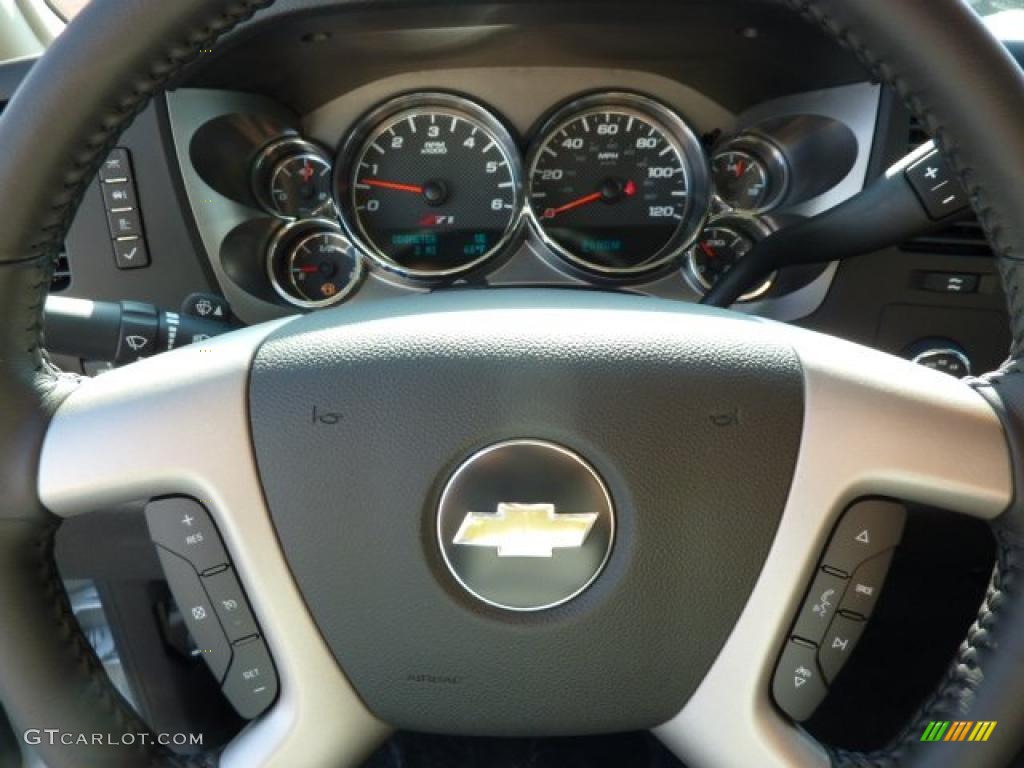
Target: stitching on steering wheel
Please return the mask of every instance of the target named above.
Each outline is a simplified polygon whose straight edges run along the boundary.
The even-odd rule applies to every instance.
[[[1010,312],[1014,342],[1010,360],[988,378],[995,384],[999,377],[1023,373],[1018,361],[1024,311],[1019,301],[1019,267],[1011,247],[1001,241],[1001,229],[997,213],[986,203],[987,193],[984,187],[975,181],[975,171],[963,162],[959,144],[905,79],[883,60],[874,54],[855,32],[834,19],[813,0],[780,0],[786,5],[820,27],[856,56],[871,74],[895,90],[912,113],[922,121],[956,172],[969,196],[980,223],[998,256]],[[936,713],[960,706],[971,698],[983,675],[979,668],[978,649],[988,646],[989,631],[1000,620],[1000,609],[1018,574],[1024,548],[1011,532],[996,528],[997,560],[985,598],[967,635],[943,680],[913,718],[887,747],[869,753],[830,748],[833,763],[838,766],[888,766],[898,764],[906,749],[918,740],[923,724],[938,717]]]
[[[30,286],[35,296],[25,308],[32,313],[25,352],[34,360],[36,373],[55,379],[43,352],[41,303],[45,300],[53,259],[67,230],[78,203],[92,179],[99,160],[111,149],[119,135],[160,89],[192,61],[200,50],[274,0],[236,0],[186,37],[186,42],[168,46],[150,65],[148,74],[136,81],[131,93],[108,111],[101,129],[86,139],[86,149],[77,157],[38,232],[38,237],[28,244],[29,260],[38,259],[39,278]],[[834,750],[832,758],[842,765],[892,765],[916,737],[913,730],[919,721],[930,719],[929,713],[946,705],[976,685],[979,677],[977,649],[987,646],[989,630],[997,624],[1004,596],[1017,579],[1024,549],[1011,533],[997,530],[998,562],[984,602],[945,679],[909,726],[889,747],[869,754]],[[780,0],[784,4],[814,22],[857,56],[870,72],[893,88],[929,129],[967,189],[983,228],[998,254],[1005,259],[1016,259],[1011,247],[1001,242],[1001,229],[997,213],[985,203],[986,189],[974,181],[975,171],[963,163],[957,143],[903,78],[889,65],[875,56],[853,31],[840,25],[812,0]],[[136,728],[145,728],[116,693],[76,623],[53,560],[53,538],[57,525],[44,524],[37,540],[41,582],[55,606],[55,617],[68,646],[93,682],[97,700],[121,723]],[[1016,332],[1023,317],[1016,264],[1001,262],[1013,327]],[[164,748],[147,750],[151,765],[204,766],[207,761],[176,757]],[[1014,360],[995,376],[1022,373]]]
[[[42,315],[41,308],[46,296],[54,261],[70,226],[80,201],[93,178],[100,159],[109,153],[124,130],[149,103],[155,94],[195,59],[201,49],[210,47],[213,42],[253,15],[257,11],[272,4],[275,0],[236,0],[185,36],[185,41],[170,45],[155,57],[144,76],[134,80],[132,92],[119,100],[101,120],[102,128],[86,139],[87,150],[78,155],[65,177],[63,190],[58,194],[45,221],[39,228],[39,237],[28,244],[30,259],[41,258],[43,271],[38,285],[32,287],[38,297],[30,307],[33,313],[33,326],[27,330],[32,339],[25,351],[33,360],[37,374],[47,365],[44,350]]]
[[[54,617],[60,633],[66,640],[67,647],[72,651],[75,660],[92,682],[92,694],[99,705],[104,707],[114,718],[118,725],[137,732],[149,730],[123,700],[107,678],[101,664],[80,630],[55,565],[54,550],[55,536],[58,523],[44,523],[35,539],[35,545],[39,567],[38,576],[44,596],[54,606]],[[141,758],[153,763],[156,756],[150,748],[139,743],[136,747]]]
[[[30,323],[25,329],[29,343],[33,345],[27,350],[34,362],[34,372],[38,374],[42,372],[48,361],[44,348],[44,333],[43,310],[52,276],[54,261],[53,256],[45,256],[37,259],[38,278],[29,288],[37,298],[27,307],[30,314]],[[56,376],[56,372],[47,370],[47,374]]]
[[[1009,532],[996,530],[995,534],[998,542],[997,563],[977,615],[941,683],[890,745],[868,753],[831,748],[834,765],[846,768],[876,768],[899,765],[906,749],[917,742],[927,723],[937,719],[944,719],[938,713],[962,706],[967,701],[983,677],[977,655],[978,649],[991,648],[989,632],[999,620],[999,611],[1010,590],[1009,585],[1016,580],[1020,572],[1022,547]]]
[[[998,373],[1020,373],[1016,361],[1024,346],[1024,306],[1020,289],[1021,257],[1015,254],[1012,245],[1003,242],[1001,225],[998,214],[987,202],[988,194],[984,186],[974,180],[976,175],[974,169],[964,163],[958,141],[948,131],[905,79],[861,41],[854,31],[844,27],[819,6],[815,0],[778,0],[783,4],[819,26],[841,45],[851,51],[872,75],[895,90],[909,109],[925,126],[957,174],[970,199],[978,219],[994,251],[997,255],[1009,312],[1013,343],[1008,361]]]
[[[69,227],[77,207],[77,203],[94,177],[99,162],[112,148],[117,139],[138,114],[146,107],[156,93],[195,59],[201,49],[211,46],[216,40],[261,9],[271,4],[275,0],[236,0],[187,34],[184,41],[170,45],[154,58],[148,68],[148,72],[134,79],[131,93],[120,98],[101,120],[102,127],[86,139],[86,150],[78,155],[65,177],[64,188],[51,207],[51,220],[40,227],[40,236],[27,246],[31,252],[52,255],[58,249]]]
[[[185,41],[171,45],[155,57],[146,76],[135,80],[131,93],[109,108],[101,129],[86,139],[87,150],[78,155],[65,177],[64,185],[39,230],[39,236],[28,245],[29,261],[35,260],[35,276],[28,288],[32,297],[22,306],[31,319],[25,329],[25,352],[31,360],[41,391],[61,381],[61,372],[49,362],[44,350],[43,305],[46,299],[55,257],[69,227],[78,203],[95,174],[97,164],[111,149],[122,132],[148,104],[156,93],[195,59],[199,51],[250,17],[258,10],[271,4],[274,0],[237,0],[213,15],[209,20],[185,36]],[[148,728],[127,705],[113,686],[84,636],[71,609],[54,558],[55,535],[59,523],[44,523],[36,539],[38,574],[43,593],[53,606],[57,630],[90,683],[94,700],[110,714],[118,725],[134,732],[147,732]],[[164,746],[139,744],[140,759],[149,765],[179,768],[204,768],[217,761],[214,753],[195,758],[177,756]],[[16,268],[25,266],[25,261],[2,265]]]
[[[1009,310],[1012,333],[1014,339],[1010,357],[1000,370],[992,374],[991,379],[1003,375],[1018,374],[1022,372],[1019,361],[1022,342],[1018,341],[1024,334],[1024,303],[1022,305],[1019,276],[1019,264],[1008,260],[1001,260],[998,264]]]
[[[1013,260],[1017,259],[1011,246],[1001,241],[1000,235],[1002,231],[997,214],[992,207],[985,202],[987,195],[985,188],[974,181],[976,175],[974,169],[964,163],[959,144],[902,76],[895,72],[893,68],[861,41],[854,31],[843,26],[817,5],[816,0],[780,0],[808,20],[816,23],[841,45],[851,51],[875,78],[886,83],[897,92],[907,107],[922,121],[940,149],[952,165],[969,196],[976,214],[994,249],[1000,257]]]

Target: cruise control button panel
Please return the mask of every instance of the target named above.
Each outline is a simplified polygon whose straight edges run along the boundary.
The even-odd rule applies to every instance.
[[[204,588],[196,571],[188,561],[158,545],[158,553],[169,587],[193,639],[197,653],[201,656],[218,682],[222,682],[232,658],[232,648],[219,622],[211,601]]]
[[[146,508],[146,516],[151,538],[155,543],[188,560],[200,574],[228,565],[228,557],[211,518],[206,510],[198,502],[182,497],[174,497],[151,501]]]
[[[864,500],[855,503],[848,508],[837,525],[815,573],[813,581],[793,625],[773,678],[773,695],[778,707],[797,722],[807,720],[826,697],[828,689],[852,654],[873,612],[888,573],[896,547],[901,541],[906,521],[906,508],[897,502],[882,500]]]
[[[242,718],[253,719],[266,710],[276,697],[278,688],[277,676],[268,650],[263,640],[259,638],[254,638],[235,645],[233,661],[223,686],[223,692]]]
[[[274,664],[251,607],[213,521],[207,510],[195,500],[185,497],[171,497],[150,501],[145,510],[151,538],[155,545],[171,592],[182,614],[194,642],[197,655],[201,656],[222,688],[223,693],[242,718],[254,719],[267,710],[276,698],[279,686]]]
[[[235,642],[257,634],[258,630],[247,601],[233,569],[229,568],[203,577],[203,584],[225,631],[230,641]]]

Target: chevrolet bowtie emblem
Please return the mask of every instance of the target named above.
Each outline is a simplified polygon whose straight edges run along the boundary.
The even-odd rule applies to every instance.
[[[554,504],[498,503],[497,513],[483,513],[471,512],[467,514],[453,540],[453,544],[477,547],[496,548],[499,557],[552,558],[554,549],[577,549],[583,546],[598,517],[598,513],[558,514]]]

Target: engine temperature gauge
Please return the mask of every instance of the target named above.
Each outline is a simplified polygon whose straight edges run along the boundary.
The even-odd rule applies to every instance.
[[[337,225],[325,220],[309,220],[288,225],[280,232],[271,245],[268,260],[269,275],[275,291],[290,304],[305,308],[322,308],[341,302],[355,290],[363,277],[363,263],[359,252],[341,232]]]
[[[761,222],[751,218],[735,216],[724,216],[710,221],[702,231],[695,244],[688,253],[685,269],[686,276],[691,284],[702,293],[709,291],[727,271],[750,252],[758,240],[770,234],[770,230]],[[757,287],[740,297],[739,301],[751,301],[761,297],[771,289],[775,279],[774,273]]]

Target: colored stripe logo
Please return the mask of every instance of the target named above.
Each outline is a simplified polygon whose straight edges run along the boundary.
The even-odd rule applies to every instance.
[[[925,742],[936,742],[940,741],[953,742],[971,741],[976,742],[988,741],[998,721],[931,721],[923,732],[920,741]]]

